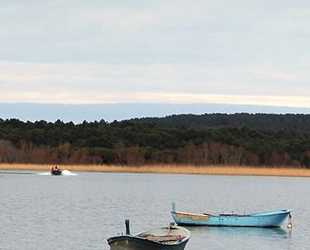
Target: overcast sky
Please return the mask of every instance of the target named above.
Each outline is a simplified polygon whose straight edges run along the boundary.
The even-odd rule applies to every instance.
[[[34,103],[63,103],[67,104],[112,103],[212,103],[284,106],[310,108],[310,0],[134,0],[1,0],[0,8],[0,102],[5,103],[25,102]]]

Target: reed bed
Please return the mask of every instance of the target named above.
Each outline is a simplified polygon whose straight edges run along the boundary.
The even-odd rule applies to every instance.
[[[291,167],[262,167],[240,166],[204,166],[182,165],[155,165],[133,166],[107,165],[64,165],[59,167],[72,171],[99,172],[126,173],[160,173],[183,174],[191,174],[214,175],[234,175],[257,176],[283,176],[306,177],[310,177],[310,169]],[[0,164],[0,170],[22,170],[45,171],[49,171],[53,165],[20,164]]]

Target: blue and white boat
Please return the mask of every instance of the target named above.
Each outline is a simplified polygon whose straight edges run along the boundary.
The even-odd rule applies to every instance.
[[[178,225],[189,226],[221,226],[256,227],[280,227],[288,217],[291,218],[291,210],[285,209],[266,212],[257,213],[249,214],[233,214],[235,213],[227,214],[223,214],[215,215],[203,213],[204,214],[199,214],[191,213],[176,211],[174,202],[172,206],[171,214],[174,220]]]

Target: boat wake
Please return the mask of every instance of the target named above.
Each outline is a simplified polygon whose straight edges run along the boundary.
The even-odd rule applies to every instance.
[[[61,175],[68,176],[76,176],[79,174],[73,173],[71,171],[67,170],[63,170],[61,174]],[[51,172],[45,172],[41,173],[38,173],[38,175],[50,176],[52,175]]]
[[[79,174],[73,173],[71,171],[67,170],[63,170],[62,173],[62,175],[71,176],[75,176]]]
[[[49,172],[46,172],[42,173],[38,173],[38,175],[51,175],[51,173]]]

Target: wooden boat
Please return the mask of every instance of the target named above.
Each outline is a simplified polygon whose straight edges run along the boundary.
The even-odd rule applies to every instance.
[[[176,211],[175,204],[173,204],[171,214],[174,220],[178,225],[195,226],[228,226],[251,227],[280,227],[288,217],[288,215],[291,220],[291,210],[287,210],[287,209],[265,212],[249,214],[223,214],[215,215],[203,213],[203,214],[188,213],[184,212]],[[288,224],[291,225],[291,223]]]
[[[129,226],[129,222],[130,221],[126,220],[126,235],[121,235],[112,237],[107,240],[111,250],[171,250],[183,250],[189,240],[190,236],[190,231],[180,226],[172,225],[165,227],[153,229],[134,235],[130,234]]]

